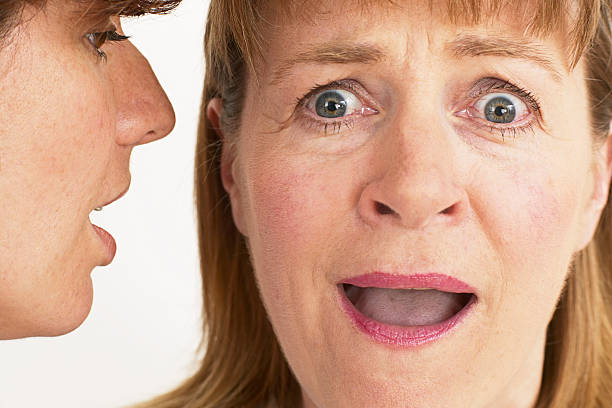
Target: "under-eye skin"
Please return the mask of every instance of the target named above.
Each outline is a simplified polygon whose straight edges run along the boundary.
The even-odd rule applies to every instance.
[[[374,103],[366,94],[365,90],[357,81],[349,79],[334,81],[324,85],[315,85],[305,96],[298,98],[292,118],[298,120],[302,126],[309,130],[313,129],[326,135],[337,134],[345,130],[353,130],[358,121],[370,116],[378,114],[378,110],[373,107]]]
[[[89,43],[93,49],[96,55],[101,59],[106,60],[108,55],[101,49],[103,45],[108,42],[119,42],[127,40],[131,37],[118,34],[115,27],[113,27],[109,30],[98,32],[93,32],[85,34],[85,38]]]

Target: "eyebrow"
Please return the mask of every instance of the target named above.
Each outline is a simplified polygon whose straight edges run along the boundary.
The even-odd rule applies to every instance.
[[[473,35],[462,35],[446,45],[446,50],[456,57],[500,56],[530,61],[535,63],[550,73],[556,82],[560,82],[562,76],[556,68],[551,55],[543,49],[543,47],[525,40],[519,41],[509,38],[498,37],[492,38]],[[282,62],[274,72],[270,84],[274,86],[283,82],[298,64],[350,64],[354,63],[367,64],[379,63],[387,57],[385,50],[376,44],[347,42],[343,43],[333,42],[316,45]]]
[[[382,48],[376,45],[365,43],[339,43],[336,42],[317,45],[290,58],[282,62],[278,68],[274,71],[270,85],[277,85],[282,82],[286,78],[296,65],[312,63],[319,64],[349,64],[354,63],[367,64],[371,64],[379,62],[384,59],[385,53]]]
[[[553,59],[549,53],[545,51],[543,47],[535,43],[531,43],[524,39],[520,41],[508,38],[498,37],[492,38],[473,35],[461,35],[456,39],[447,44],[447,50],[457,57],[499,56],[525,60],[533,62],[550,73],[556,82],[560,82],[562,75],[555,67]]]

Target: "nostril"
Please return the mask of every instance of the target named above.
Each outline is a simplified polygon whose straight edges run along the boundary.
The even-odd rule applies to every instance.
[[[376,210],[379,214],[383,215],[392,214],[396,213],[391,208],[384,204],[379,202],[376,202],[375,207],[376,205]]]

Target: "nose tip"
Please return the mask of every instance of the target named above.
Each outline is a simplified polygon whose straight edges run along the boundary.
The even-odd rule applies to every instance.
[[[170,134],[174,128],[176,123],[176,118],[174,108],[161,87],[160,88],[164,96],[160,96],[156,102],[156,106],[152,107],[152,118],[150,122],[150,129],[144,133],[140,140],[135,140],[132,144],[137,145],[149,143],[163,138]]]
[[[113,81],[118,113],[117,128],[117,143],[126,146],[134,146],[149,143],[160,139],[168,135],[174,128],[176,119],[173,107],[146,59],[132,44],[126,43],[120,45],[122,52],[116,54],[112,60]]]
[[[399,225],[407,229],[420,230],[437,225],[454,225],[463,219],[468,212],[467,193],[459,187],[440,179],[426,178],[420,182],[413,179],[400,181],[383,178],[366,186],[361,195],[358,205],[358,210],[363,220],[372,227],[386,224]]]

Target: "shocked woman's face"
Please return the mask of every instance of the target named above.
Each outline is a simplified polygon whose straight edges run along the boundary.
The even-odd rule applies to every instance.
[[[547,326],[552,316],[574,253],[589,243],[606,199],[609,177],[606,146],[592,143],[583,62],[570,72],[566,38],[558,33],[545,38],[524,37],[523,18],[505,12],[484,26],[456,26],[431,10],[426,2],[401,2],[402,6],[372,6],[365,10],[349,2],[334,2],[333,8],[323,10],[310,19],[280,20],[267,39],[258,81],[249,79],[235,155],[225,148],[222,166],[223,185],[230,194],[235,224],[247,238],[262,299],[286,357],[303,390],[305,407],[531,407],[538,396]],[[207,112],[215,122],[222,105],[214,100]]]
[[[174,125],[174,114],[171,106],[144,57],[128,41],[111,43],[118,36],[97,34],[121,29],[118,18],[101,19],[88,16],[85,12],[90,3],[50,0],[42,10],[26,7],[22,22],[0,51],[0,339],[30,336],[63,334],[77,327],[89,312],[92,299],[92,283],[89,274],[95,266],[108,264],[114,256],[115,246],[111,237],[91,224],[89,217],[92,211],[113,201],[126,191],[130,183],[129,159],[133,146],[156,140],[168,134]]]

